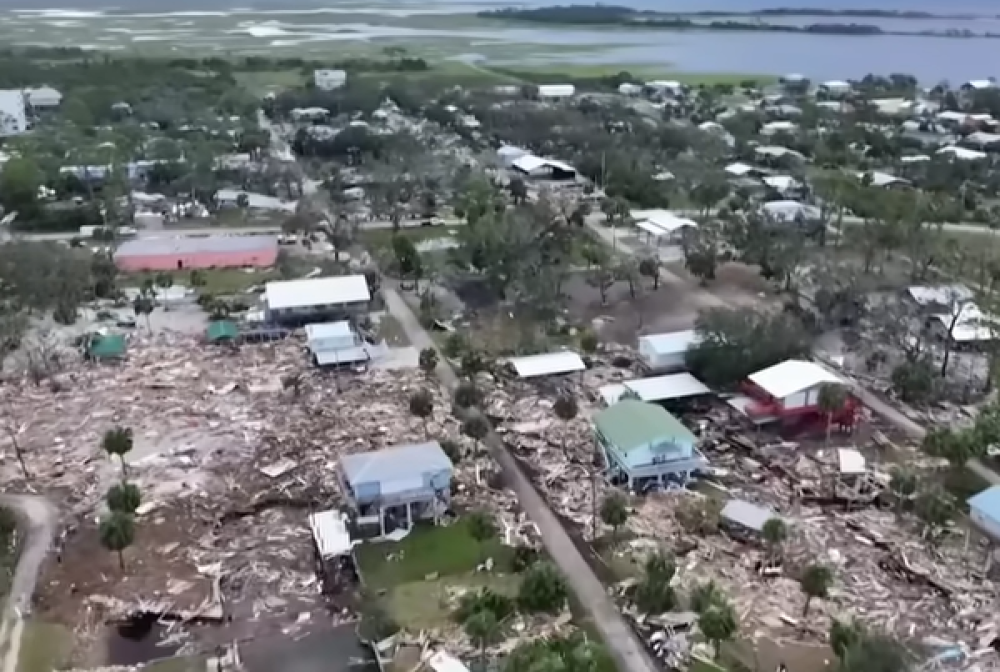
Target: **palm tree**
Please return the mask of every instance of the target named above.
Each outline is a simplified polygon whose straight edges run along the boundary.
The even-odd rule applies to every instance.
[[[600,513],[602,521],[606,524],[612,527],[612,545],[616,542],[619,528],[627,522],[629,512],[627,504],[624,497],[619,492],[614,492],[605,497],[601,504]]]
[[[765,523],[762,529],[762,536],[768,550],[768,554],[772,556],[778,555],[780,551],[780,547],[787,538],[787,526],[783,520],[779,518],[770,518]]]
[[[126,470],[125,456],[133,449],[133,434],[131,428],[115,427],[105,433],[101,444],[104,451],[111,457],[118,457],[121,463],[122,477],[124,481]]]
[[[485,542],[493,538],[496,534],[496,526],[491,516],[487,513],[483,511],[475,511],[469,515],[467,521],[469,533],[476,541],[480,547],[481,551]]]
[[[438,364],[439,359],[437,351],[433,348],[423,348],[419,354],[419,364],[420,368],[428,377],[433,374]]]
[[[722,600],[714,603],[710,606],[700,615],[698,620],[699,628],[704,636],[712,643],[715,657],[718,660],[721,644],[732,639],[738,628],[735,611],[729,602]]]
[[[135,484],[122,482],[111,486],[108,491],[106,496],[106,500],[109,510],[133,515],[141,504],[141,493]]]
[[[102,519],[99,526],[99,534],[102,545],[109,550],[118,554],[120,567],[124,572],[125,566],[123,552],[134,542],[135,534],[135,524],[134,517],[130,514],[119,511],[112,511],[109,515]]]
[[[486,648],[488,644],[496,639],[499,633],[499,624],[495,615],[491,610],[482,609],[473,613],[463,624],[463,629],[475,645],[479,648],[482,668],[486,670]]]
[[[829,444],[832,427],[833,418],[836,413],[843,409],[847,399],[846,391],[843,386],[836,384],[825,384],[820,387],[818,398],[818,407],[825,414],[827,419],[826,428],[826,434],[825,443]]]
[[[427,420],[433,415],[434,407],[434,399],[431,393],[427,390],[422,389],[413,393],[409,400],[409,410],[413,415],[422,419],[425,431],[425,435],[429,435]]]
[[[829,589],[833,580],[833,573],[829,567],[819,564],[811,564],[805,568],[799,580],[801,589],[806,596],[806,600],[803,609],[803,617],[807,616],[812,599],[816,598],[825,599],[828,595]]]
[[[556,400],[553,407],[554,414],[567,424],[576,418],[579,410],[576,398],[568,394],[562,394]],[[564,431],[562,438],[562,447],[565,452],[566,449],[566,438],[569,431]]]
[[[479,443],[489,434],[489,425],[487,420],[480,412],[471,412],[462,423],[461,429],[462,433],[473,439],[478,453],[479,449]]]

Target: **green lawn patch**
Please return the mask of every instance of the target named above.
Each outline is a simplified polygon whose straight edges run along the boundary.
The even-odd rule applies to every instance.
[[[446,627],[451,621],[451,616],[457,603],[457,596],[468,591],[477,591],[483,588],[488,588],[498,593],[512,597],[516,596],[520,583],[520,576],[516,574],[500,574],[484,572],[473,572],[426,581],[416,581],[402,584],[389,591],[385,604],[392,617],[401,627],[413,631]]]
[[[357,560],[367,586],[375,590],[387,590],[409,582],[423,581],[427,575],[436,574],[440,577],[447,577],[471,572],[488,557],[493,558],[497,573],[509,570],[513,549],[502,544],[499,539],[492,539],[480,544],[470,534],[468,522],[463,519],[447,526],[436,526],[428,524],[419,524],[399,543],[382,542],[361,544],[357,550]]]
[[[357,239],[359,243],[371,252],[376,253],[380,251],[391,251],[393,236],[398,235],[411,239],[416,246],[425,241],[452,237],[457,231],[459,227],[439,225],[437,226],[427,226],[403,228],[396,232],[391,229],[377,229],[359,230]]]
[[[305,84],[306,78],[299,70],[291,70],[268,71],[241,71],[233,73],[236,81],[247,90],[257,95],[262,95],[269,92],[301,87]]]
[[[17,672],[50,672],[68,667],[74,640],[72,631],[61,625],[30,620],[25,622],[20,647]]]
[[[200,269],[205,284],[197,288],[202,294],[222,295],[237,294],[245,292],[250,288],[279,278],[278,272],[273,270],[255,271],[250,271],[243,269]],[[155,280],[157,273],[139,273],[125,276],[123,283],[141,287],[148,277]],[[191,286],[191,270],[171,271],[170,273],[175,285]]]

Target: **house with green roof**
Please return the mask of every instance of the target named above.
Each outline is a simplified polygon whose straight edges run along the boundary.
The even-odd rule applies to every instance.
[[[663,487],[672,483],[684,484],[698,471],[707,467],[707,460],[696,448],[696,437],[675,417],[660,406],[633,399],[624,399],[598,413],[593,420],[596,445],[602,455],[608,475],[613,481],[624,483],[632,490],[641,491],[654,486]]]
[[[86,348],[86,354],[87,358],[93,361],[104,361],[121,359],[124,357],[127,346],[125,336],[120,334],[110,334],[106,335],[94,334],[87,339]]]

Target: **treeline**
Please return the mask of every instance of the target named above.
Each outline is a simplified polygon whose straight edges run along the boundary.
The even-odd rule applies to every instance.
[[[953,19],[957,20],[977,18],[972,15],[940,15],[919,11],[906,11],[871,9],[834,9],[781,7],[747,11],[729,11],[707,10],[685,13],[692,16],[714,17],[721,16],[803,16],[826,17],[875,18],[898,19]]]
[[[509,8],[479,12],[478,16],[483,18],[545,23],[583,25],[615,25],[674,30],[700,30],[752,32],[769,32],[862,35],[882,35],[887,33],[877,26],[860,24],[814,24],[806,26],[782,25],[757,22],[725,21],[699,22],[684,18],[653,12],[642,12],[621,6],[589,5],[572,5],[525,9]]]

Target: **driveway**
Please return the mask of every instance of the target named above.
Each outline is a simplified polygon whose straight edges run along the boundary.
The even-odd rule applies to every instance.
[[[0,494],[0,505],[16,511],[21,519],[22,530],[25,534],[0,630],[0,650],[4,651],[2,672],[16,672],[18,663],[25,618],[30,614],[31,602],[41,565],[52,545],[58,522],[58,512],[52,503],[41,496]]]

